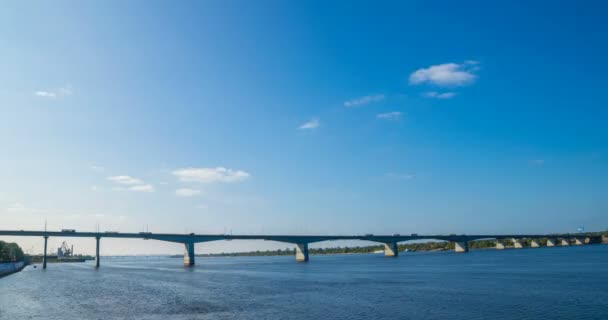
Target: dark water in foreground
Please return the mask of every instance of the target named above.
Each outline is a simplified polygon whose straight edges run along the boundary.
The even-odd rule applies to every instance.
[[[127,258],[102,260],[102,268],[96,272],[90,264],[51,264],[46,271],[29,267],[23,271],[0,280],[0,319],[232,319],[587,319],[608,319],[608,245],[592,245],[575,247],[510,250],[479,250],[464,254],[449,252],[427,253],[404,253],[398,258],[385,258],[379,255],[312,256],[308,264],[297,263],[290,257],[199,258],[194,269],[184,269],[180,259],[162,258]]]

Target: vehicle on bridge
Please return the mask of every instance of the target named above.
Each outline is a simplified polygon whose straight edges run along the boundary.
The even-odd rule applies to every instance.
[[[68,233],[74,233],[77,231],[74,229],[62,229],[61,232]]]

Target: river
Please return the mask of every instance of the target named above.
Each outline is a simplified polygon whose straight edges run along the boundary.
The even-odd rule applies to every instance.
[[[404,253],[399,258],[386,258],[379,254],[312,256],[309,263],[296,263],[293,257],[240,257],[198,258],[196,268],[183,268],[181,259],[158,257],[102,258],[101,269],[95,270],[91,263],[50,264],[45,271],[30,266],[19,273],[0,279],[0,320],[40,319],[54,320],[77,319],[302,319],[608,319],[608,245],[579,246],[512,250],[475,250],[465,254],[450,252]]]

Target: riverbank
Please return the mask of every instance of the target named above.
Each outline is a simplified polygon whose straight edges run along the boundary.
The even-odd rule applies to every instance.
[[[0,263],[0,278],[4,277],[17,272],[21,271],[27,265],[25,262],[21,261],[22,262],[6,262]]]

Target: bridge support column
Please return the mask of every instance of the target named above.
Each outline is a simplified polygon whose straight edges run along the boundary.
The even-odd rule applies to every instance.
[[[470,251],[469,250],[468,243],[467,241],[464,241],[460,242],[454,242],[455,246],[455,252],[461,253]]]
[[[519,249],[523,248],[523,245],[520,239],[513,239],[513,242],[514,248]]]
[[[564,246],[569,246],[570,244],[569,240],[567,239],[561,239],[561,245]]]
[[[576,237],[575,239],[574,237],[574,244],[577,245],[584,245],[585,243],[585,239],[580,237]]]
[[[538,241],[539,240],[531,240],[531,244],[530,242],[531,247],[536,248],[540,247],[540,245]]]
[[[399,252],[398,251],[398,245],[395,241],[394,243],[384,243],[384,252],[386,257],[397,257]]]
[[[184,266],[189,267],[196,265],[195,264],[195,255],[194,242],[186,242],[188,243],[184,243],[185,247],[184,256]]]
[[[500,250],[504,250],[505,248],[505,247],[504,243],[500,240],[497,239],[496,242],[496,249]]]
[[[556,240],[554,239],[547,239],[547,241],[546,245],[549,247],[557,246],[556,245]]]
[[[309,259],[308,243],[296,243],[296,261],[299,262],[307,262]]]
[[[96,247],[95,264],[95,268],[99,268],[100,266],[100,237],[96,237]]]
[[[46,269],[47,267],[47,248],[48,236],[44,236],[44,244],[43,261],[43,269]]]

